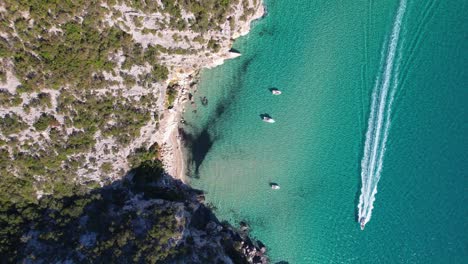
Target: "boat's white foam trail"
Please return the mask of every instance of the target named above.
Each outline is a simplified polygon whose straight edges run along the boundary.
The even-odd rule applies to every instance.
[[[399,67],[399,60],[398,58],[395,66],[395,61],[403,17],[406,10],[406,0],[401,0],[398,9],[393,25],[392,31],[388,45],[384,48],[386,52],[382,52],[386,57],[383,63],[382,71],[377,78],[372,95],[371,109],[368,122],[368,128],[366,135],[363,158],[361,164],[361,172],[362,184],[361,193],[358,206],[359,212],[359,220],[364,218],[366,223],[370,220],[377,190],[377,184],[380,178],[390,123],[391,108],[396,89],[398,85],[397,79]],[[393,85],[390,84],[393,80]]]

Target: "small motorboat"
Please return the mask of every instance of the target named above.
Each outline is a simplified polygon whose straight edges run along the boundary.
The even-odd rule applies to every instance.
[[[283,93],[279,90],[277,89],[272,89],[271,91],[273,95],[279,95]]]
[[[363,217],[362,217],[359,222],[360,224],[361,231],[362,230],[364,230],[366,222],[364,221],[367,220]]]
[[[263,116],[262,120],[265,122],[270,123],[275,123],[275,120],[270,117],[266,116]]]
[[[279,185],[275,183],[271,183],[270,185],[273,190],[279,190],[280,188],[280,186]]]

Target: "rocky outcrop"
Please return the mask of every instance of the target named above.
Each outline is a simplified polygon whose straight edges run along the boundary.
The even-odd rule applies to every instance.
[[[40,263],[78,263],[82,262],[99,263],[103,262],[112,263],[228,263],[268,263],[265,246],[249,237],[246,229],[237,229],[224,222],[220,222],[209,208],[199,201],[203,193],[165,175],[158,165],[153,168],[154,163],[144,165],[133,171],[124,179],[85,195],[56,200],[45,196],[38,205],[31,205],[27,208],[23,208],[23,217],[27,211],[33,219],[16,226],[9,226],[5,231],[11,228],[19,228],[14,236],[2,237],[2,242],[9,238],[11,251],[0,251],[3,260]],[[3,244],[0,249],[6,249]]]

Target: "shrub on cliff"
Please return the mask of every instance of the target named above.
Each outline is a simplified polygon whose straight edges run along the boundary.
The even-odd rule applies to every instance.
[[[58,122],[53,115],[51,115],[43,113],[33,125],[37,131],[42,131],[46,130],[49,126],[56,126],[60,124]]]
[[[4,117],[0,118],[0,129],[4,134],[9,135],[15,133],[17,133],[23,130],[27,127],[27,124],[22,121],[21,117],[20,117],[13,113],[9,113],[4,116]]]
[[[57,198],[45,196],[36,203],[13,203],[9,201],[0,201],[0,255],[2,261],[13,262],[37,259],[52,261],[69,259],[80,262],[80,256],[86,256],[91,262],[101,262],[105,260],[132,259],[143,260],[148,256],[159,261],[167,259],[177,255],[179,246],[170,244],[172,238],[179,235],[178,225],[175,219],[175,207],[169,204],[159,207],[153,206],[137,213],[137,207],[122,209],[124,203],[131,203],[134,193],[138,194],[138,189],[145,185],[154,185],[160,178],[163,172],[161,163],[157,160],[145,162],[133,171],[135,175],[128,183],[130,188],[125,187],[119,183],[115,183],[113,187],[97,189],[89,193],[78,194],[67,197]],[[28,243],[33,243],[35,247],[27,247]],[[160,189],[163,195],[164,190]]]
[[[166,107],[169,109],[173,108],[174,102],[178,92],[177,90],[178,86],[168,86],[166,90]]]
[[[167,67],[157,64],[156,63],[153,67],[152,72],[151,72],[154,77],[159,81],[163,81],[167,80],[169,72],[167,68]]]

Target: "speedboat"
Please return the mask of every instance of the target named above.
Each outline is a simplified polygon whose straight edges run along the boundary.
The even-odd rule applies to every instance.
[[[366,222],[364,221],[367,220],[363,217],[362,217],[359,222],[360,224],[361,231],[362,230],[364,230]]]
[[[279,90],[277,89],[272,89],[271,91],[273,95],[279,95],[283,93]]]
[[[275,190],[281,189],[280,188],[280,186],[279,185],[275,183],[272,183],[270,184],[272,189]]]
[[[265,122],[270,123],[275,123],[275,120],[270,117],[266,116],[265,116],[261,119]]]

